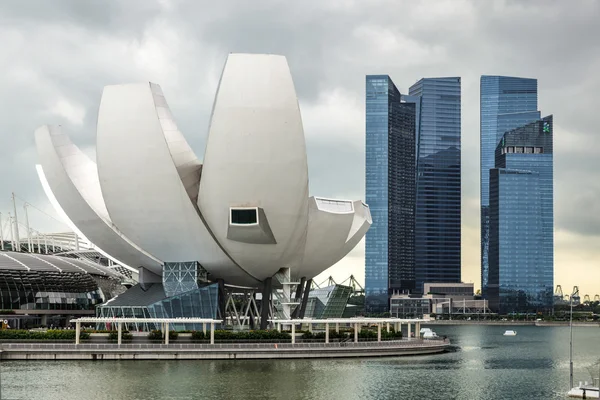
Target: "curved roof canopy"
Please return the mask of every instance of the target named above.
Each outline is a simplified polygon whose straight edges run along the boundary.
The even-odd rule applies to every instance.
[[[94,263],[72,258],[41,254],[4,251],[0,253],[0,270],[35,271],[46,271],[72,273],[82,273],[99,276],[114,278],[123,278],[121,275],[106,267]]]

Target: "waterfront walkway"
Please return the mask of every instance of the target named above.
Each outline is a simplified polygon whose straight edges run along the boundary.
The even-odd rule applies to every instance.
[[[450,346],[450,341],[439,339],[428,340],[418,339],[402,339],[402,340],[351,342],[313,343],[233,343],[199,344],[94,344],[81,343],[77,345],[65,343],[3,343],[0,347],[0,359],[5,360],[136,360],[161,359],[186,360],[251,359],[284,359],[317,358],[369,357],[419,355],[445,352]]]

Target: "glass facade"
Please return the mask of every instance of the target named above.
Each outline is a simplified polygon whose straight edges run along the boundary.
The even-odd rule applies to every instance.
[[[342,318],[349,299],[353,291],[352,287],[340,285],[331,286],[315,289],[310,291],[307,306],[305,313],[305,318],[327,319],[328,318]]]
[[[529,123],[540,119],[540,113],[537,109],[537,79],[499,76],[482,76],[480,82],[480,162],[481,238],[481,271],[482,293],[487,296],[489,265],[490,216],[489,195],[489,170],[495,167],[495,150],[505,132],[525,125]]]
[[[414,298],[404,297],[396,298],[392,297],[391,300],[390,313],[392,317],[401,318],[422,318],[424,314],[431,314],[431,300],[427,298]]]
[[[125,277],[99,264],[90,261],[44,254],[6,251],[0,251],[0,309],[9,310],[55,310],[55,312],[48,312],[44,314],[68,314],[67,310],[89,310],[92,314],[95,306],[123,292],[124,288],[121,284]],[[30,315],[36,315],[35,311]]]
[[[553,296],[553,245],[553,120],[551,115],[542,119],[505,133],[496,149],[495,156],[495,168],[490,170],[490,230],[488,294],[492,310],[502,313],[551,310]]]
[[[365,263],[365,305],[367,312],[374,313],[388,312],[389,308],[389,295],[394,291],[411,291],[414,287],[414,238],[415,176],[416,116],[419,105],[413,98],[404,99],[388,75],[367,75],[366,80],[366,200],[369,205],[373,222],[366,236]]]
[[[0,270],[0,309],[9,310],[17,309],[22,310],[93,310],[96,305],[104,302],[104,296],[96,281],[89,274],[52,271],[34,271]]]
[[[416,293],[423,293],[423,282],[460,282],[461,276],[461,79],[457,76],[443,78],[423,78],[409,88],[409,95],[420,98],[420,110],[417,122],[416,164],[415,253],[415,261]]]
[[[163,277],[162,277],[165,294],[168,297],[181,293],[187,292],[198,288],[198,282],[199,276],[206,278],[206,272],[200,267],[199,263],[194,261],[195,262],[165,262],[163,268]]]
[[[161,284],[153,284],[149,290],[143,291],[138,285],[132,288],[122,296],[97,308],[97,316],[102,317],[125,317],[148,318],[174,318],[185,317],[208,318],[217,318],[218,300],[218,285],[217,283],[196,288],[187,292],[168,297],[163,296],[164,290]],[[146,330],[161,329],[158,325],[150,323],[129,324],[128,329],[137,330]],[[202,330],[202,324],[173,324],[172,330]],[[161,300],[156,300],[157,296]]]

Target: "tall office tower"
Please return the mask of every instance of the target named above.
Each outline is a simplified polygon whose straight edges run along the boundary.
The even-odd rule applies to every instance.
[[[508,131],[540,119],[540,113],[537,109],[537,79],[499,76],[482,76],[480,82],[480,179],[481,221],[481,281],[483,294],[487,295],[489,259],[489,170],[494,168],[495,150],[504,133]]]
[[[548,310],[552,308],[553,294],[553,119],[549,116],[542,119],[505,133],[496,149],[495,156],[495,167],[489,171],[490,181],[490,235],[488,295],[491,309],[501,313]]]
[[[395,292],[411,292],[415,286],[414,267],[415,179],[415,142],[416,118],[418,106],[414,98],[402,96],[388,75],[367,75],[366,80],[366,200],[370,208],[373,223],[366,236],[365,265],[365,284],[366,296],[365,303],[367,312],[374,313],[389,311],[389,295]]]
[[[420,98],[420,114],[417,122],[416,165],[417,172],[416,185],[415,262],[416,292],[422,293],[424,282],[460,282],[461,278],[461,80],[458,76],[444,78],[423,78],[409,88],[409,94]]]

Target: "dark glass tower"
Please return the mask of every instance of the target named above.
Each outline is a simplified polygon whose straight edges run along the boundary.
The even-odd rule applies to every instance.
[[[366,200],[369,205],[373,222],[366,236],[365,263],[366,299],[365,303],[367,312],[374,313],[386,312],[389,308],[389,295],[394,292],[408,292],[413,290],[415,285],[414,268],[415,178],[415,141],[416,117],[419,104],[409,97],[404,99],[388,75],[368,75],[366,79]]]
[[[458,76],[446,78],[428,78],[422,79],[409,88],[409,94],[420,99],[420,113],[417,123],[417,141],[416,145],[417,165],[416,188],[415,259],[416,291],[422,293],[424,282],[460,282],[461,277],[461,80]]]
[[[498,144],[495,154],[495,167],[489,171],[490,183],[490,230],[488,295],[491,309],[502,313],[551,310],[553,295],[553,123],[552,115],[542,119],[505,133]]]
[[[480,83],[480,169],[481,191],[480,195],[481,205],[481,278],[483,295],[487,295],[489,263],[489,232],[490,226],[489,201],[489,172],[495,165],[495,154],[496,148],[504,133],[508,131],[540,119],[540,113],[537,109],[537,79],[499,76],[482,76]]]

